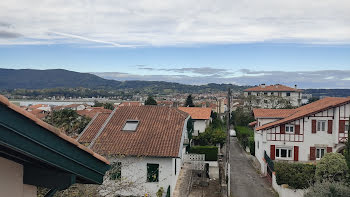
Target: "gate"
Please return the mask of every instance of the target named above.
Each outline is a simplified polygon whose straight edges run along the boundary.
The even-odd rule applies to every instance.
[[[264,158],[267,164],[267,175],[269,176],[267,176],[270,182],[272,182],[272,174],[274,171],[274,164],[270,157],[266,154],[266,151],[264,151]]]

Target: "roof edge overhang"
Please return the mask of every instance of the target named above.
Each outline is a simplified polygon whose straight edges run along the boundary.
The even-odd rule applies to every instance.
[[[3,146],[7,147],[21,155],[31,158],[40,166],[41,165],[49,166],[59,171],[76,176],[78,182],[96,184],[102,184],[104,174],[109,168],[108,164],[96,158],[87,152],[77,147],[73,144],[59,137],[53,133],[38,125],[26,117],[0,104],[0,112],[6,114],[6,116],[0,116],[0,129],[1,133],[0,138],[0,142]]]

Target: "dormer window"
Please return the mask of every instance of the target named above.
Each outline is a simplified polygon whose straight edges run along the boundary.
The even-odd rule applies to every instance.
[[[125,131],[136,131],[137,127],[139,123],[139,121],[137,120],[127,120],[122,130]]]

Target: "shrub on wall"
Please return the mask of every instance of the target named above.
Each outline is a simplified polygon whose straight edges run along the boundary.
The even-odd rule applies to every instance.
[[[208,161],[217,161],[218,149],[218,147],[214,146],[194,146],[190,148],[189,153],[201,154],[205,154],[205,160]]]
[[[336,180],[334,181],[344,180],[347,172],[348,171],[348,167],[344,156],[339,153],[328,153],[317,163],[316,168],[316,179],[321,181],[321,180],[325,179]]]
[[[322,182],[317,182],[312,186],[308,189],[307,193],[305,193],[304,197],[323,197],[323,196],[327,197],[331,196],[332,197],[341,197],[350,196],[350,187],[343,182],[336,182],[324,181]]]
[[[293,163],[281,162],[276,162],[274,166],[275,171],[276,175],[276,181],[278,185],[287,184],[291,187],[295,189],[304,189],[309,187],[310,183],[313,183],[315,178],[315,174],[316,166],[312,164]]]

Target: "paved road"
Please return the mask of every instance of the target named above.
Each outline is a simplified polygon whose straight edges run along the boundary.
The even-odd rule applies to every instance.
[[[230,150],[231,179],[231,183],[230,185],[232,197],[273,197],[274,195],[266,179],[260,176],[244,154],[245,154],[238,144],[237,139],[231,137]]]

